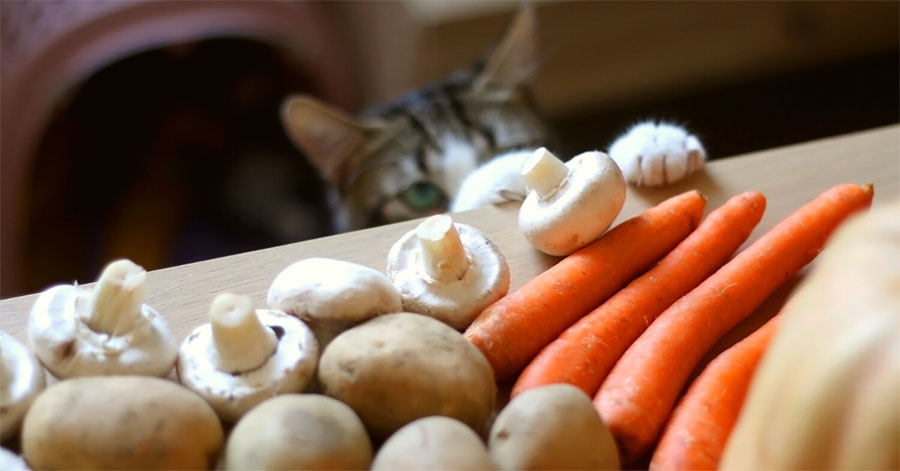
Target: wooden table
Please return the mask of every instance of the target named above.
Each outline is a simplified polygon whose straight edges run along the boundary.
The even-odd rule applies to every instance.
[[[768,199],[767,209],[763,219],[750,237],[752,241],[796,209],[829,187],[842,182],[875,183],[875,206],[900,196],[900,124],[868,131],[713,161],[702,170],[676,185],[659,189],[630,188],[619,220],[630,218],[650,206],[668,197],[690,189],[698,189],[708,198],[707,211],[718,206],[731,196],[747,190],[760,190]],[[250,295],[260,307],[264,306],[268,286],[279,271],[293,262],[305,257],[324,256],[356,262],[384,271],[389,247],[405,232],[415,227],[416,220],[149,272],[146,286],[147,302],[163,313],[179,342],[197,325],[207,322],[207,308],[216,294],[227,291]],[[512,274],[511,290],[516,288],[555,262],[556,258],[543,255],[531,248],[516,229],[517,204],[508,204],[501,207],[489,207],[453,215],[455,220],[478,227],[498,244],[508,259]],[[0,328],[24,342],[29,309],[36,295],[28,295],[0,301]],[[755,314],[727,336],[713,352],[720,350],[776,312],[797,280],[775,293]]]

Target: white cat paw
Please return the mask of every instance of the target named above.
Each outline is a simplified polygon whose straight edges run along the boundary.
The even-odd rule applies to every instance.
[[[706,159],[705,150],[697,137],[688,133],[684,128],[666,123],[644,122],[634,126],[612,144],[608,152],[609,156],[617,163],[628,182],[646,186],[658,186],[672,183],[692,173],[702,167]]]
[[[521,163],[532,151],[514,151],[500,156],[483,165],[466,177],[460,186],[450,207],[450,211],[455,212],[468,210],[480,207],[498,204],[510,201],[522,201],[527,193],[525,181],[521,174]]]

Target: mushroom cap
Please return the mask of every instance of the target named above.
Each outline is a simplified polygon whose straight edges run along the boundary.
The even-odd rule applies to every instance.
[[[7,333],[0,332],[0,359],[3,363],[0,379],[0,440],[4,441],[15,434],[21,424],[23,418],[35,397],[44,389],[46,382],[44,371],[36,358],[23,344]]]
[[[330,338],[346,328],[378,315],[402,311],[402,305],[399,292],[384,274],[376,270],[356,263],[326,258],[313,257],[301,260],[290,265],[277,275],[268,292],[267,299],[268,307],[299,317],[315,332],[320,344],[323,348]],[[329,331],[329,335],[323,335],[322,331]]]
[[[318,358],[319,348],[311,330],[301,321],[295,317],[275,310],[260,309],[255,311],[262,323],[275,332],[278,342],[275,352],[260,366],[252,370],[235,374],[217,369],[218,355],[213,342],[211,324],[204,324],[194,329],[179,348],[176,370],[180,382],[204,398],[224,422],[235,422],[245,413],[259,403],[278,394],[302,391],[314,376]]]
[[[387,274],[399,291],[404,310],[432,317],[460,330],[465,329],[482,310],[506,294],[510,284],[510,273],[507,261],[496,245],[477,229],[469,225],[454,222],[470,265],[462,278],[445,281],[435,280],[428,275],[423,265],[423,259],[416,230],[412,230],[403,235],[391,248],[388,255]]]
[[[27,330],[29,346],[45,368],[58,378],[98,375],[133,375],[166,376],[171,370],[177,357],[177,346],[164,318],[154,309],[146,304],[141,304],[141,317],[132,330],[116,335],[111,335],[91,330],[78,311],[87,307],[90,293],[72,285],[57,285],[41,293],[32,307]]]
[[[534,191],[530,191],[522,205],[518,217],[519,230],[534,247],[549,255],[560,256],[567,255],[597,239],[612,223],[620,212],[625,200],[626,188],[624,177],[615,162],[604,153],[590,150],[575,157],[564,164],[570,169],[569,175],[557,190],[543,199]]]

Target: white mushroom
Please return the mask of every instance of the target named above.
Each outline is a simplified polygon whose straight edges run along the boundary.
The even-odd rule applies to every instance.
[[[465,329],[482,310],[506,294],[510,283],[510,273],[506,259],[493,242],[472,226],[453,222],[452,217],[445,215],[437,215],[426,219],[415,229],[407,233],[391,247],[388,257],[387,273],[400,293],[404,310],[433,317],[459,330]]]
[[[540,148],[523,162],[522,173],[531,191],[521,206],[518,219],[519,229],[534,247],[547,254],[558,256],[567,255],[595,240],[609,227],[619,213],[625,201],[626,185],[622,174],[615,162],[604,153],[596,151],[585,152],[564,163],[544,148]]]
[[[14,435],[18,430],[24,416],[34,399],[44,388],[46,383],[44,370],[36,359],[23,344],[7,333],[0,332],[0,441],[4,441]]]
[[[300,320],[283,312],[265,309],[254,310],[250,297],[224,293],[215,298],[210,309],[210,323],[199,326],[187,337],[180,347],[176,371],[180,382],[206,399],[224,422],[234,422],[254,406],[275,395],[303,390],[314,376],[318,355],[318,346],[311,330]]]
[[[301,260],[290,265],[277,275],[268,292],[267,301],[270,308],[286,312],[300,318],[312,329],[322,350],[332,338],[348,328],[379,315],[402,311],[402,306],[399,292],[385,275],[374,269],[354,263],[333,259],[313,257]]]
[[[95,375],[132,374],[156,376],[164,376],[172,370],[177,354],[177,346],[163,317],[155,310],[142,302],[146,271],[129,260],[118,260],[107,265],[91,293],[73,285],[59,285],[42,292],[31,309],[28,327],[28,342],[31,349],[46,368],[58,378]]]

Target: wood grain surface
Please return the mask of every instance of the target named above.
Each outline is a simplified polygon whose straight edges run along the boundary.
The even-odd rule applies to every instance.
[[[749,190],[761,191],[768,199],[767,209],[762,221],[750,237],[749,243],[793,211],[829,187],[839,183],[874,183],[876,205],[900,196],[900,124],[868,131],[713,161],[701,171],[673,186],[654,189],[629,187],[627,199],[618,221],[629,218],[663,199],[689,189],[699,189],[708,199],[707,212],[721,204],[732,195]],[[250,295],[259,307],[263,307],[269,284],[280,271],[294,261],[311,256],[333,257],[366,265],[384,272],[389,248],[403,234],[417,225],[418,220],[401,223],[149,272],[145,299],[166,317],[175,336],[180,341],[197,325],[207,322],[209,304],[216,294],[227,291]],[[559,260],[532,249],[516,229],[517,204],[507,204],[500,207],[489,207],[452,215],[456,221],[472,225],[486,233],[501,249],[508,259],[512,274],[511,290]],[[36,294],[0,300],[0,329],[24,342],[28,315]],[[776,294],[752,316],[721,341],[711,355],[763,322],[777,311],[792,288],[795,280]],[[95,280],[76,280],[85,284]]]

